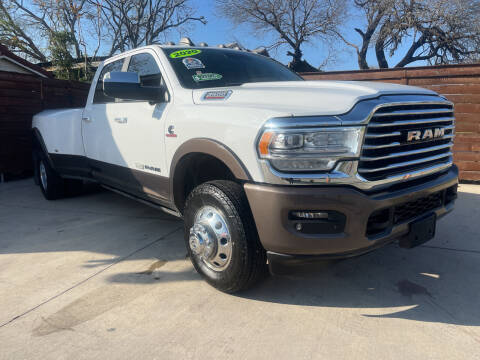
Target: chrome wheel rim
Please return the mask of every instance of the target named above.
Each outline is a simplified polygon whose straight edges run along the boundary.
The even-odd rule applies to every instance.
[[[219,210],[211,206],[204,206],[197,211],[193,225],[190,229],[189,238],[189,244],[192,254],[197,257],[206,265],[211,269],[215,271],[221,271],[227,268],[230,263],[232,255],[232,241],[229,229],[223,216]]]
[[[40,178],[43,189],[46,190],[47,188],[47,175],[45,166],[43,162],[44,161],[40,161],[39,168]]]

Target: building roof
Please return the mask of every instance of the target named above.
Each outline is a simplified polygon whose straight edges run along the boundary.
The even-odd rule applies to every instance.
[[[102,61],[106,60],[107,59],[111,57],[109,56],[97,56],[95,57],[87,57],[88,65],[89,66],[94,69],[98,67]],[[49,72],[52,72],[58,69],[57,66],[54,65],[52,61],[48,61],[50,62],[37,63],[36,65]],[[78,59],[73,59],[72,66],[73,69],[83,68],[85,63],[85,58],[76,58]]]
[[[12,52],[6,47],[0,44],[0,58],[4,58],[29,71],[39,76],[49,78],[53,77],[49,72],[34,64],[16,55]]]

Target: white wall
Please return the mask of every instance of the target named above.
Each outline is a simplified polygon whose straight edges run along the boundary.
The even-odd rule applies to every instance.
[[[25,68],[18,65],[4,58],[0,58],[0,71],[14,72],[19,73],[27,74],[31,74],[34,72],[29,71]]]

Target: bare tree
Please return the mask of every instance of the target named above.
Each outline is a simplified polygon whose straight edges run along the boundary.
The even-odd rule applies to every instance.
[[[353,2],[356,7],[362,10],[366,19],[366,24],[365,29],[355,28],[354,29],[361,37],[362,41],[361,45],[357,45],[354,43],[348,41],[339,33],[337,33],[338,37],[344,41],[348,45],[356,49],[357,61],[360,69],[367,69],[369,68],[366,57],[373,38],[376,33],[379,26],[389,14],[393,12],[395,0],[354,0]]]
[[[193,22],[199,22],[205,24],[207,20],[202,16],[195,16],[194,11],[188,4],[188,0],[88,0],[93,4],[99,7],[107,29],[107,33],[111,40],[110,55],[118,51],[124,51],[129,48],[133,48],[154,43],[158,41],[160,35],[171,29],[180,27]]]
[[[339,26],[345,14],[345,0],[217,0],[217,6],[221,14],[229,18],[236,24],[246,23],[252,26],[255,31],[268,32],[273,31],[277,36],[277,40],[269,48],[273,48],[286,44],[292,49],[286,53],[293,58],[289,66],[296,71],[303,71],[312,67],[302,60],[302,46],[307,42],[320,39],[327,40],[336,35]]]
[[[109,55],[131,48],[156,42],[161,34],[173,28],[179,28],[192,22],[206,23],[205,17],[196,17],[192,8],[188,6],[189,0],[0,0],[0,41],[14,51],[27,58],[41,62],[51,61],[58,67],[64,68],[61,77],[78,76],[78,72],[73,73],[68,67],[83,60],[83,69],[82,80],[92,77],[89,62],[101,49],[105,51],[104,42],[110,40],[112,45],[107,50]]]
[[[39,62],[47,61],[47,58],[44,52],[38,45],[34,34],[27,30],[28,24],[25,18],[17,13],[15,4],[10,1],[0,1],[0,42],[1,42],[14,51],[22,54],[34,60],[41,61]]]
[[[432,64],[441,64],[456,63],[467,61],[480,53],[480,24],[478,20],[480,4],[480,0],[434,0],[419,2],[410,1],[410,4],[404,0],[402,8],[404,14],[403,19],[393,17],[393,30],[387,28],[384,35],[385,41],[384,51],[389,51],[391,55],[396,52],[410,31],[399,22],[410,24],[412,37],[409,48],[395,67],[403,67],[415,61],[425,60]],[[383,67],[388,67],[388,63],[386,61],[378,64]],[[377,58],[382,55],[380,46],[377,51]]]
[[[360,69],[369,69],[366,58],[369,47],[373,45],[379,68],[389,68],[386,54],[392,56],[402,51],[402,58],[394,67],[403,67],[417,61],[426,61],[432,64],[442,64],[466,61],[477,56],[480,52],[480,24],[478,20],[480,5],[480,0],[354,0],[355,6],[362,11],[367,21],[364,30],[355,28],[362,38],[362,42],[360,46],[343,39],[346,43],[356,49]]]
[[[73,41],[74,46],[75,50],[75,54],[77,58],[81,57],[82,53],[80,49],[81,44],[79,39],[82,35],[81,31],[79,31],[80,23],[80,19],[86,18],[89,10],[86,5],[87,1],[85,0],[64,0],[58,2],[58,14],[57,16],[61,18],[65,28],[70,34]]]
[[[1,0],[0,5],[0,40],[13,50],[33,59],[43,62],[47,61],[49,45],[58,34],[68,34],[73,46],[73,56],[79,59],[82,55],[80,40],[82,36],[80,29],[82,20],[88,22],[84,27],[91,27],[92,17],[89,13],[92,9],[87,6],[87,0],[32,0],[28,1],[18,0]]]

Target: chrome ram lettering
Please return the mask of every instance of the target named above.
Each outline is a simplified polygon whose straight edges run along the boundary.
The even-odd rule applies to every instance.
[[[444,137],[445,133],[445,129],[443,128],[433,128],[435,129],[430,129],[418,130],[408,131],[407,136],[407,142],[426,140],[428,140],[436,138],[440,138]]]

